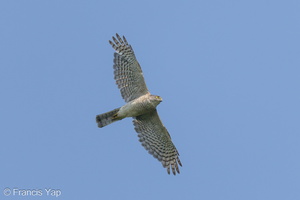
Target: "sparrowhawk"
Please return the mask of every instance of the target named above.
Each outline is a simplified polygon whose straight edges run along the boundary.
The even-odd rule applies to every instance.
[[[176,148],[172,142],[171,138],[167,130],[161,121],[157,112],[156,107],[162,100],[161,96],[152,95],[148,90],[143,75],[142,70],[135,56],[133,49],[128,43],[125,37],[121,38],[117,33],[116,38],[112,37],[113,41],[108,41],[115,51],[114,56],[114,78],[124,100],[127,103],[123,106],[106,113],[102,114],[96,116],[96,121],[99,127],[101,128],[111,123],[127,117],[132,117],[135,130],[138,134],[139,140],[147,151],[160,161],[165,169],[167,167],[167,171],[170,175],[170,167],[172,170],[173,174],[180,173],[178,165],[182,166],[179,158],[179,154]]]

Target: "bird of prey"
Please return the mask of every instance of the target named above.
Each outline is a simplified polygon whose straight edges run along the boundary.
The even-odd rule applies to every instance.
[[[180,173],[178,165],[182,166],[179,158],[179,154],[171,139],[170,135],[160,119],[156,107],[163,99],[159,96],[150,94],[147,88],[140,65],[137,60],[132,47],[128,43],[124,35],[122,38],[116,33],[116,37],[112,37],[112,41],[108,41],[115,51],[114,56],[113,64],[114,72],[114,78],[123,98],[126,103],[124,106],[96,116],[96,121],[99,128],[101,128],[107,125],[127,117],[132,117],[135,130],[138,134],[139,140],[147,151],[160,161],[169,174],[171,168],[173,174]]]

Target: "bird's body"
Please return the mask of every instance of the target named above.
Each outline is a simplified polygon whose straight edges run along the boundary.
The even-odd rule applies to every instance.
[[[127,117],[132,117],[136,132],[138,133],[139,140],[148,152],[158,159],[170,174],[170,167],[174,175],[180,172],[178,165],[182,166],[178,156],[180,155],[172,142],[169,133],[162,123],[158,115],[156,108],[157,106],[162,100],[161,96],[151,95],[146,86],[140,65],[136,59],[132,48],[128,43],[125,37],[121,38],[117,33],[116,35],[117,39],[113,37],[113,42],[109,41],[109,42],[115,50],[114,57],[114,77],[124,99],[126,103],[124,106],[96,116],[96,122],[100,128],[112,123],[123,119]]]
[[[121,120],[127,117],[135,117],[152,112],[156,109],[156,107],[162,100],[162,98],[158,96],[148,93],[136,99],[130,101],[120,108],[114,110],[100,115],[97,115],[96,120],[96,121],[102,125],[98,126],[101,128],[109,124],[111,124],[109,123],[103,123],[103,121],[111,121],[111,123],[119,120]]]
[[[158,96],[152,95],[149,93],[129,102],[123,106],[121,108],[119,112],[118,111],[118,116],[123,117],[136,117],[153,111],[157,108],[155,107],[163,100]]]

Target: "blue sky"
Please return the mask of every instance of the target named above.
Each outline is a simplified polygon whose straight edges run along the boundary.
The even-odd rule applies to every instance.
[[[155,1],[29,1],[1,1],[0,6],[0,67],[1,102],[0,106],[1,132],[0,150],[1,166],[0,175],[1,199],[152,199],[261,200],[292,200],[300,198],[300,161],[299,157],[300,149],[300,94],[299,90],[300,82],[300,1]],[[126,36],[132,46],[142,67],[148,87],[153,94],[160,95],[164,100],[158,108],[161,119],[169,131],[178,150],[183,165],[180,175],[168,175],[159,163],[140,146],[130,118],[100,129],[95,124],[95,115],[111,110],[124,104],[113,78],[113,50],[107,42],[116,33]],[[42,196],[3,195],[4,188],[23,190],[42,190]],[[62,192],[60,197],[48,197],[45,189]]]

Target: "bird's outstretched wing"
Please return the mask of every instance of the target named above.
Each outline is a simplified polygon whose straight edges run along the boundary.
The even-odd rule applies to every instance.
[[[109,41],[112,46],[116,52],[114,54],[114,78],[124,100],[128,102],[139,97],[148,93],[148,91],[143,75],[141,68],[135,56],[134,52],[132,48],[128,43],[125,37],[121,38],[117,33],[116,38],[112,37],[113,42]]]
[[[134,118],[133,122],[135,129],[138,134],[139,140],[147,151],[151,154],[161,162],[164,168],[167,168],[168,173],[170,174],[170,167],[172,170],[173,174],[180,173],[178,165],[182,166],[179,158],[179,154],[176,148],[172,142],[169,134],[167,130],[162,123],[156,110],[154,111]]]

